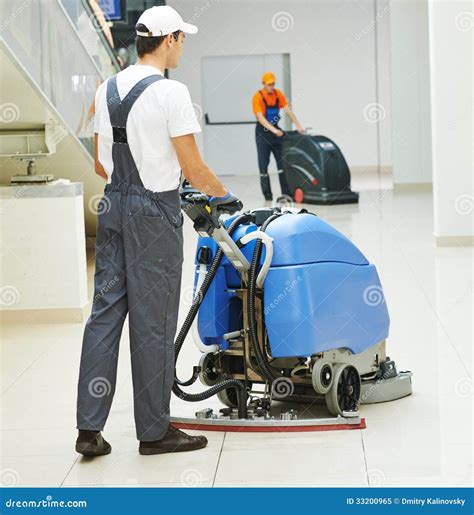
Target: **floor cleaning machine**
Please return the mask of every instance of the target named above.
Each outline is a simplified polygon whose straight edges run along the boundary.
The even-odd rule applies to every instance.
[[[351,190],[351,180],[349,167],[340,149],[333,140],[321,135],[313,135],[310,130],[304,134],[294,131],[287,131],[282,139],[282,154],[283,168],[291,194],[296,202],[325,205],[349,203],[357,203],[359,195]]]
[[[320,218],[304,209],[268,207],[237,213],[242,205],[226,206],[226,217],[210,208],[207,195],[185,188],[182,192],[182,210],[190,217],[199,236],[195,260],[196,267],[193,303],[175,342],[176,362],[188,332],[192,329],[202,356],[189,379],[180,380],[175,372],[174,393],[181,399],[193,402],[202,401],[216,395],[226,407],[215,413],[209,408],[198,410],[195,419],[173,419],[173,424],[180,427],[261,431],[294,427],[309,431],[321,427],[337,429],[362,427],[358,409],[360,404],[384,402],[411,395],[411,372],[400,372],[386,353],[386,341],[389,331],[389,315],[376,269],[350,240]],[[296,408],[275,415],[274,406],[282,401],[300,406],[302,402],[325,402],[328,417],[304,420],[298,417]],[[198,378],[208,389],[201,393],[187,393],[184,388],[196,382]]]

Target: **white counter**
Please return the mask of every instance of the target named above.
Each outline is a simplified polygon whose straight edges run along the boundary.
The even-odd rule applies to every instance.
[[[46,322],[83,321],[87,301],[87,275],[83,199],[83,184],[55,181],[51,184],[37,185],[0,186],[0,249],[0,318],[4,321]]]

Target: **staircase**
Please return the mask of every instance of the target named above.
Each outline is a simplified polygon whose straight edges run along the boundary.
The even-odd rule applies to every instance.
[[[93,108],[95,92],[102,81],[120,70],[120,66],[96,16],[86,0],[0,0],[0,182],[9,184],[11,176],[26,173],[28,160],[32,160],[37,174],[53,174],[55,179],[63,178],[84,183],[86,230],[88,235],[94,235],[96,222],[94,207],[105,183],[94,173],[93,156]]]

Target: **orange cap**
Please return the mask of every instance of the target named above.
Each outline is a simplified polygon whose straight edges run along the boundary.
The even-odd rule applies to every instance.
[[[265,72],[262,77],[262,82],[265,84],[273,84],[277,81],[276,80],[274,73],[270,72]]]

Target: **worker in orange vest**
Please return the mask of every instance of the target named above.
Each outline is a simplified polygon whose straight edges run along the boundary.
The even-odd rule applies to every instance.
[[[283,170],[282,161],[282,147],[281,138],[284,134],[278,124],[280,117],[280,110],[283,109],[293,122],[297,131],[303,134],[304,130],[289,105],[285,96],[281,90],[275,88],[276,77],[272,72],[265,72],[262,77],[263,87],[253,95],[253,111],[257,119],[256,130],[256,139],[261,188],[266,201],[273,199],[270,182],[268,174],[268,167],[271,153],[273,153],[277,166],[282,194],[285,195],[291,195],[288,186]]]

